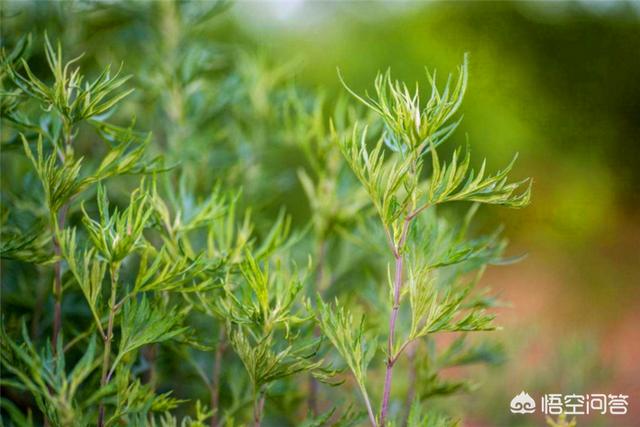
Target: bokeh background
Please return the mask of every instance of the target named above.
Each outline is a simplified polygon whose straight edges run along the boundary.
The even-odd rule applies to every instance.
[[[630,414],[624,418],[580,417],[578,425],[640,426],[640,3],[607,1],[583,2],[333,2],[299,0],[278,2],[238,1],[200,30],[200,40],[211,49],[214,64],[220,52],[241,49],[268,68],[283,71],[269,75],[274,79],[289,79],[311,90],[322,87],[330,98],[342,91],[336,68],[356,91],[369,89],[377,71],[390,67],[395,76],[409,82],[424,80],[424,66],[444,74],[455,71],[465,52],[470,53],[470,84],[463,107],[464,117],[457,139],[467,133],[476,156],[486,155],[490,165],[501,166],[516,151],[520,153],[517,175],[534,177],[533,203],[523,211],[485,209],[483,219],[486,224],[505,223],[511,255],[528,254],[519,264],[489,270],[484,282],[509,303],[498,311],[508,358],[502,366],[477,372],[478,392],[455,399],[454,405],[464,405],[467,426],[542,425],[542,417],[511,416],[508,409],[510,399],[523,389],[536,396],[546,393],[622,393],[630,395]],[[131,2],[32,2],[4,7],[2,37],[10,40],[27,30],[39,41],[45,29],[73,53],[87,52],[81,63],[88,68],[123,61],[125,72],[135,73],[137,61],[154,49],[148,43],[157,39],[148,22],[161,18]],[[307,214],[295,195],[281,200],[301,223]],[[279,155],[276,167],[291,166],[296,161]],[[166,43],[171,44],[170,28],[157,27],[168,33]],[[224,74],[223,63],[213,71]],[[155,127],[141,117],[142,126]],[[161,64],[174,58],[159,58]],[[267,86],[275,81],[257,82]]]

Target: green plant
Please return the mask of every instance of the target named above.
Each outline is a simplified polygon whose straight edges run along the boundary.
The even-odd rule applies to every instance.
[[[175,400],[163,395],[155,396],[130,374],[131,356],[147,343],[165,341],[187,331],[181,324],[182,313],[160,300],[158,293],[206,284],[208,280],[197,278],[203,269],[197,261],[163,256],[164,247],[155,247],[143,232],[152,226],[153,215],[144,181],[132,192],[128,205],[120,212],[110,207],[106,192],[101,182],[120,175],[161,172],[160,159],[144,160],[144,149],[149,140],[137,137],[131,128],[122,128],[104,122],[100,116],[112,109],[132,90],[117,92],[126,79],[110,76],[108,67],[95,81],[85,83],[78,69],[71,69],[74,60],[63,63],[60,45],[56,50],[45,37],[45,52],[54,82],[49,86],[35,76],[22,58],[19,63],[16,52],[3,57],[6,74],[20,91],[11,94],[25,103],[32,100],[42,108],[41,117],[33,121],[19,110],[16,101],[3,114],[19,131],[26,156],[31,162],[41,186],[43,209],[39,212],[49,221],[36,219],[37,224],[48,224],[37,231],[48,236],[53,249],[48,258],[36,260],[42,266],[53,265],[55,304],[50,346],[44,355],[39,355],[25,334],[26,352],[6,335],[2,338],[8,351],[3,355],[3,365],[23,380],[32,375],[35,381],[23,381],[23,386],[37,397],[36,401],[49,422],[56,425],[67,425],[76,419],[88,419],[96,410],[98,425],[112,424],[126,413],[145,413],[153,407],[168,409],[175,406]],[[78,286],[94,321],[88,328],[64,345],[63,290]],[[93,168],[76,155],[75,146],[83,125],[93,129],[109,148],[103,158]],[[87,241],[79,245],[77,228],[66,225],[66,217],[78,209],[77,200],[86,199],[89,189],[97,188],[98,219],[93,219],[82,202],[82,220]],[[80,364],[65,377],[64,353],[87,339],[90,344]],[[101,366],[99,387],[92,393],[75,394],[82,383],[90,380],[89,375],[97,366]],[[139,257],[136,280],[123,282],[121,278],[125,265],[133,257]],[[96,334],[104,342],[100,364],[95,349]],[[119,327],[118,347],[113,358],[116,327]],[[48,367],[52,362],[58,368],[51,378]],[[105,416],[105,403],[114,407],[110,415]],[[166,286],[176,278],[181,278],[174,286]],[[28,137],[22,131],[33,132]],[[110,382],[115,375],[117,384]],[[11,251],[2,255],[12,257]]]
[[[463,283],[455,274],[441,279],[439,269],[469,263],[472,270],[482,269],[483,265],[498,259],[502,245],[495,235],[487,239],[465,240],[465,232],[477,205],[473,206],[463,225],[457,230],[441,226],[436,216],[426,217],[425,212],[447,202],[462,201],[520,207],[529,202],[530,186],[518,194],[517,189],[527,181],[508,183],[507,178],[513,163],[494,175],[485,175],[485,163],[477,173],[470,166],[469,149],[463,157],[459,148],[455,150],[449,164],[440,161],[436,150],[452,133],[460,122],[449,123],[461,104],[467,83],[467,58],[453,87],[449,80],[442,92],[438,89],[435,77],[428,74],[432,94],[423,107],[419,91],[411,92],[407,86],[392,79],[389,72],[379,75],[375,82],[375,97],[354,95],[365,105],[380,115],[385,128],[375,140],[373,148],[368,147],[367,128],[355,128],[351,137],[340,139],[340,147],[351,168],[367,192],[378,215],[394,262],[393,273],[389,275],[389,304],[390,314],[385,353],[386,370],[380,411],[376,416],[366,388],[367,368],[376,352],[375,338],[372,343],[362,342],[363,325],[356,327],[350,315],[342,307],[336,311],[327,305],[321,305],[320,312],[322,328],[349,366],[363,395],[371,424],[383,426],[387,424],[394,367],[405,349],[415,341],[440,332],[493,330],[493,316],[485,312],[486,304],[467,302],[473,283]],[[398,319],[404,296],[410,309],[408,327],[398,339]],[[424,178],[425,159],[431,157],[431,174]],[[426,235],[434,238],[420,242]],[[385,145],[391,154],[386,156]]]
[[[105,65],[91,81],[81,72],[82,56],[65,62],[61,47],[44,37],[46,69],[38,69],[28,36],[3,49],[1,60],[3,178],[2,240],[3,290],[1,410],[9,425],[244,425],[357,425],[366,420],[373,425],[452,425],[452,417],[431,411],[425,400],[473,388],[469,382],[444,380],[439,373],[447,367],[500,361],[500,346],[481,341],[468,344],[465,333],[493,329],[490,296],[473,291],[486,265],[500,261],[505,244],[499,233],[470,238],[473,216],[481,203],[521,207],[529,201],[529,189],[507,181],[511,166],[487,176],[484,165],[474,173],[468,151],[454,150],[451,162],[442,162],[437,152],[461,122],[453,120],[466,88],[466,60],[455,86],[449,83],[440,92],[430,76],[431,96],[422,107],[420,95],[383,73],[375,80],[376,97],[358,97],[365,109],[343,96],[336,100],[290,83],[290,66],[273,66],[259,55],[218,51],[221,66],[214,66],[201,31],[226,5],[163,2],[131,5],[133,12],[161,17],[146,23],[158,52],[147,58],[132,58],[134,70],[123,64],[115,75]],[[454,201],[473,202],[463,220],[446,220],[435,207]],[[341,374],[344,367],[351,371],[365,406],[355,411],[350,380]],[[442,332],[463,332],[442,351],[432,337]],[[403,394],[392,388],[401,368],[409,380]],[[295,165],[269,164],[274,155],[295,159]],[[379,375],[385,377],[379,392],[370,387]],[[377,343],[387,341],[381,359]],[[154,132],[140,132],[141,122]],[[122,77],[124,69],[136,75]],[[389,288],[379,286],[388,277]]]

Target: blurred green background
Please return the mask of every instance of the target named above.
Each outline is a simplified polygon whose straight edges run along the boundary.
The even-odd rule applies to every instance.
[[[507,162],[515,151],[520,153],[517,174],[534,178],[533,205],[522,211],[492,209],[484,210],[485,223],[504,222],[513,254],[528,253],[528,257],[518,264],[489,271],[484,281],[511,304],[500,310],[501,337],[507,344],[509,359],[505,366],[480,372],[479,391],[455,402],[467,408],[465,426],[540,425],[543,419],[508,415],[509,399],[523,389],[531,393],[622,393],[630,395],[630,414],[623,419],[581,418],[578,425],[640,425],[640,207],[640,2],[316,2],[300,0],[287,2],[239,1],[198,31],[201,42],[210,48],[214,64],[219,53],[240,49],[258,58],[264,66],[283,70],[282,76],[310,89],[323,88],[331,97],[343,90],[336,75],[339,67],[346,82],[359,92],[369,89],[377,71],[390,67],[395,76],[408,82],[424,81],[424,67],[437,70],[441,76],[455,71],[465,52],[470,54],[470,84],[463,107],[464,119],[455,140],[462,143],[467,133],[476,157],[485,156],[494,168]],[[69,55],[87,51],[82,63],[89,68],[123,61],[125,73],[139,72],[136,63],[155,49],[150,43],[158,38],[149,22],[160,18],[136,2],[14,3],[3,9],[2,37],[11,40],[30,30],[38,41],[45,30],[62,41]],[[294,198],[285,200],[293,214],[305,215]],[[276,168],[296,162],[280,156]],[[213,72],[224,74],[224,60]],[[142,117],[142,128],[155,128]],[[170,28],[160,26],[167,36],[170,44]],[[159,63],[171,62],[173,58],[159,58]],[[145,100],[144,87],[136,96]]]

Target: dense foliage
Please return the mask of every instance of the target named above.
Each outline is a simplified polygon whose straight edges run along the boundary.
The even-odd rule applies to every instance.
[[[1,60],[3,178],[2,187],[2,416],[7,425],[250,425],[454,425],[465,414],[434,411],[433,398],[474,389],[472,380],[444,378],[442,369],[478,363],[498,363],[502,357],[499,344],[467,335],[496,328],[490,309],[497,300],[478,285],[486,265],[504,263],[505,242],[499,231],[486,235],[475,234],[472,218],[482,204],[524,207],[530,198],[530,182],[509,180],[513,162],[493,174],[485,162],[474,169],[468,146],[454,147],[469,72],[466,57],[456,76],[441,81],[431,72],[413,89],[384,72],[375,79],[372,95],[354,93],[345,82],[346,93],[337,100],[294,84],[285,67],[270,66],[264,58],[241,51],[221,52],[200,41],[196,29],[213,19],[226,5],[163,2],[152,6],[163,29],[153,32],[161,52],[87,76],[58,41],[43,35],[46,72],[36,72],[30,58],[40,46],[27,35],[3,50]],[[309,218],[294,218],[281,209],[280,200],[292,191],[305,193]],[[274,155],[297,160],[298,166],[271,165]],[[463,202],[464,215],[440,211],[453,202]],[[153,132],[146,132],[139,123],[152,124]],[[437,339],[451,332],[454,339]]]

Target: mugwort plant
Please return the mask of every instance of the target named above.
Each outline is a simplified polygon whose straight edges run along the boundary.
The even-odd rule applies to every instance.
[[[468,61],[465,57],[457,76],[441,84],[433,72],[426,75],[427,94],[419,84],[412,89],[386,72],[376,76],[373,93],[361,95],[348,87],[337,98],[293,84],[294,66],[271,63],[262,55],[223,49],[204,43],[198,30],[227,7],[223,2],[194,9],[191,3],[158,2],[130,6],[159,17],[145,37],[156,53],[114,67],[67,56],[60,43],[44,34],[42,51],[29,35],[2,49],[0,74],[2,142],[2,301],[0,409],[3,424],[19,426],[203,426],[268,425],[335,426],[456,426],[464,411],[432,405],[433,398],[474,390],[472,381],[444,379],[442,369],[479,363],[496,364],[503,358],[501,345],[470,337],[472,332],[494,330],[494,297],[478,286],[487,265],[504,263],[505,240],[499,231],[486,235],[475,234],[474,215],[484,204],[520,208],[530,202],[531,180],[510,180],[515,160],[493,174],[485,162],[475,168],[468,145],[452,147],[468,78]],[[466,211],[459,217],[444,207],[455,202]],[[448,331],[453,338],[445,342],[438,338]]]

